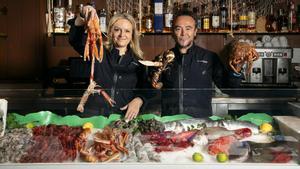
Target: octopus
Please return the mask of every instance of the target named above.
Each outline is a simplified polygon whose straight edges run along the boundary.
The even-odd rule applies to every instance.
[[[240,73],[240,72],[242,69],[244,64],[247,64],[247,68],[246,73],[249,74],[251,70],[254,60],[255,62],[258,58],[259,60],[259,56],[255,49],[255,47],[245,42],[235,42],[233,46],[232,47],[231,52],[229,56],[229,65],[232,70],[236,73]]]
[[[175,56],[174,52],[169,50],[168,50],[158,57],[158,61],[160,64],[160,65],[157,70],[154,74],[152,78],[152,86],[157,89],[161,89],[163,85],[162,82],[159,82],[160,77],[161,73],[167,69],[168,64],[172,62],[174,60]]]

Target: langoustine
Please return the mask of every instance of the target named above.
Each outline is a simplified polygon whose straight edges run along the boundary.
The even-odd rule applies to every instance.
[[[103,46],[102,35],[101,30],[99,24],[99,19],[97,15],[96,15],[93,17],[88,18],[86,28],[87,26],[87,38],[84,53],[84,60],[88,59],[89,60],[90,60],[90,56],[97,59],[97,60],[101,62],[103,58]],[[98,49],[97,44],[98,43],[100,47],[100,49]]]

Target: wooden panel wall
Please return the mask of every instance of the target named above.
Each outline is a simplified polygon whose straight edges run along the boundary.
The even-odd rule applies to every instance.
[[[1,35],[0,40],[0,77],[1,77],[7,74],[7,66],[6,68],[7,62],[7,57],[5,57],[7,54],[7,50],[6,50],[8,45],[7,40],[7,14],[5,14],[1,12],[0,17],[1,26],[0,27],[0,31]],[[0,9],[4,9],[6,7],[7,10],[7,1],[9,0],[0,0]]]
[[[7,14],[0,17],[1,28],[1,32],[7,35],[7,37],[0,40],[1,45],[0,62],[1,60],[0,67],[1,65],[0,79],[19,79],[30,78],[34,79],[38,76],[41,69],[42,57],[40,52],[41,42],[40,38],[42,35],[40,27],[40,22],[42,18],[40,14],[40,5],[39,0],[13,0],[15,1],[7,0],[1,0],[0,8],[6,6],[7,10]]]

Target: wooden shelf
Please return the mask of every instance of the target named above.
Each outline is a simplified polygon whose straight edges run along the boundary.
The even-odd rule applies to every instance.
[[[233,34],[237,34],[254,35],[261,35],[265,34],[278,35],[276,34],[281,35],[300,35],[300,32],[233,32]],[[214,34],[223,35],[230,34],[230,32],[197,32],[197,34],[201,34],[216,35]],[[169,32],[165,32],[153,33],[146,32],[148,33],[142,33],[142,35],[170,35],[173,33]],[[54,32],[51,34],[56,35],[68,35],[68,32]],[[1,33],[0,36],[2,36]]]

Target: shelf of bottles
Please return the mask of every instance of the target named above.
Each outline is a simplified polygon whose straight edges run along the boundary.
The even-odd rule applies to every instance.
[[[223,0],[148,0],[144,1],[136,0],[106,0],[107,4],[107,9],[110,17],[116,13],[121,12],[127,12],[132,14],[136,19],[141,32],[145,34],[159,34],[170,33],[172,25],[172,19],[179,11],[186,10],[191,11],[196,20],[196,25],[199,33],[219,34],[230,33],[241,33],[245,34],[258,33],[296,33],[300,31],[300,5],[298,5],[298,9],[295,9],[296,5],[294,0]]]
[[[294,0],[212,0],[106,0],[106,9],[99,10],[98,13],[100,20],[100,26],[102,31],[106,31],[107,22],[115,13],[129,13],[136,19],[139,30],[144,34],[169,34],[171,31],[173,18],[179,11],[186,10],[192,13],[196,21],[196,25],[198,33],[209,34],[219,34],[236,33],[249,34],[256,33],[260,34],[267,33],[291,33],[296,34],[300,32],[300,5],[296,5]],[[47,12],[46,16],[47,28],[48,33],[67,33],[69,29],[67,22],[74,17],[76,12],[80,12],[83,6],[82,4],[74,7],[71,0],[47,0]]]
[[[72,19],[78,14],[82,11],[84,5],[88,4],[94,6],[94,8],[96,4],[94,0],[79,0],[81,1],[76,0],[76,4],[73,3],[73,0],[47,0],[46,22],[46,27],[48,35],[49,36],[50,36],[54,33],[55,34],[65,34],[69,32],[70,26],[68,23],[69,20]],[[98,9],[97,12],[98,13],[100,22],[99,21],[100,26],[104,33],[105,31],[106,33],[106,9],[104,8],[102,9]]]

